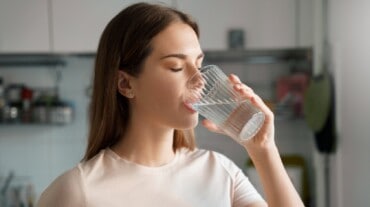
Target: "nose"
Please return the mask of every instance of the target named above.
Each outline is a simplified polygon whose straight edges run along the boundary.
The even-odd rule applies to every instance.
[[[194,89],[199,90],[203,89],[205,85],[205,81],[206,81],[202,75],[202,73],[198,70],[189,78],[188,82],[188,86],[190,89]]]
[[[189,68],[187,70],[189,75],[190,73],[190,76],[194,76],[193,75],[200,72],[199,68],[198,67],[197,68],[195,64],[190,64],[186,67]]]

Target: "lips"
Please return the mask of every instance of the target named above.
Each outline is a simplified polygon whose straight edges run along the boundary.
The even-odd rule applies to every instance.
[[[186,107],[190,112],[194,113],[198,112],[194,110],[192,106],[192,103],[186,102],[184,102],[185,109]]]
[[[197,112],[194,109],[193,104],[199,102],[202,97],[202,90],[188,90],[186,94],[185,95],[184,101],[184,105],[187,109],[193,113]]]

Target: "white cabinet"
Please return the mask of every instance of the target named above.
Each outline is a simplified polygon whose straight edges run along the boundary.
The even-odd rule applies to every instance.
[[[100,35],[108,21],[124,7],[126,6],[126,1],[118,0],[105,1],[97,0],[52,0],[52,29],[53,43],[52,47],[53,52],[88,52],[95,51],[97,48],[98,42]]]
[[[49,45],[49,40],[47,0],[29,0],[25,1],[19,0],[0,0],[0,53],[24,53],[35,52],[39,53],[48,52],[50,48]]]
[[[52,51],[57,53],[96,52],[96,51],[101,34],[108,22],[120,11],[124,8],[133,3],[138,2],[137,0],[112,0],[108,1],[94,0],[51,0],[52,4],[52,34],[53,40]],[[171,0],[159,1],[171,5]],[[149,2],[158,2],[156,1],[146,1]]]
[[[107,1],[95,0],[0,0],[0,53],[41,53],[45,52],[62,53],[92,53],[96,51],[100,36],[108,21],[125,7],[140,0],[111,0]],[[286,48],[302,46],[312,46],[312,1],[300,0],[275,0],[271,1],[251,0],[233,0],[229,1],[221,0],[188,0],[184,1],[178,0],[146,0],[146,2],[160,2],[177,8],[193,16],[200,25],[201,42],[203,49],[224,49],[228,48],[227,38],[228,30],[235,28],[242,28],[245,33],[245,45],[247,49],[258,48]]]
[[[244,39],[246,48],[288,48],[312,44],[309,39],[312,35],[307,35],[307,33],[301,34],[300,30],[308,28],[300,25],[301,23],[310,24],[311,18],[308,11],[312,6],[304,0],[275,0],[271,1],[251,0],[234,0],[230,1],[218,0],[204,0],[200,1],[194,0],[189,0],[185,1],[177,1],[177,7],[182,10],[190,14],[198,21],[200,28],[200,41],[204,49],[224,49],[228,48],[228,30],[235,28],[239,28],[244,30]],[[302,37],[305,38],[304,44],[300,43]],[[301,21],[301,17],[306,18]],[[300,4],[304,1],[304,5]]]
[[[121,10],[131,4],[138,2],[138,0],[112,0],[108,1],[94,0],[29,0],[25,1],[19,0],[0,0],[0,53],[45,53],[49,52],[58,53],[82,53],[86,52],[91,53],[96,52],[97,47],[100,36],[107,23]],[[147,0],[145,2],[162,3],[172,6],[172,0]]]

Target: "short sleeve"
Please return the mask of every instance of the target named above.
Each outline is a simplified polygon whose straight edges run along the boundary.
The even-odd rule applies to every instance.
[[[86,206],[85,201],[85,194],[83,189],[81,172],[79,168],[76,167],[66,172],[54,180],[46,189],[41,195],[39,200],[36,207],[82,207]]]
[[[234,195],[233,202],[233,207],[244,207],[257,202],[264,202],[263,198],[261,196],[254,187],[249,180],[239,168],[235,175]]]
[[[233,180],[233,186],[232,193],[233,191],[232,206],[235,207],[245,207],[249,205],[261,202],[265,202],[264,200],[249,180],[238,166],[233,162],[232,161],[221,154],[219,154],[222,163],[225,168],[229,173]]]

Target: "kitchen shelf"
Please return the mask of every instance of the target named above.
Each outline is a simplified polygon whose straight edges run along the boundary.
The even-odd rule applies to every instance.
[[[55,54],[47,54],[49,53],[41,54],[21,54],[15,53],[13,54],[0,54],[0,68],[24,67],[41,67],[64,66],[66,65],[66,61],[64,60],[63,56]]]
[[[208,63],[234,63],[236,62],[246,64],[274,64],[283,62],[285,63],[302,64],[306,66],[306,68],[311,68],[312,56],[312,48],[293,48],[289,49],[262,49],[240,50],[237,49],[233,50],[214,50],[204,51],[205,55],[205,61]]]
[[[94,53],[4,53],[0,53],[0,69],[6,68],[23,67],[63,67],[67,65],[66,59],[69,57],[86,58],[95,58],[96,54]]]
[[[73,122],[69,123],[63,124],[44,123],[0,123],[0,128],[3,127],[19,127],[28,126],[33,127],[37,126],[44,127],[53,127],[51,126],[60,127],[69,125]]]

